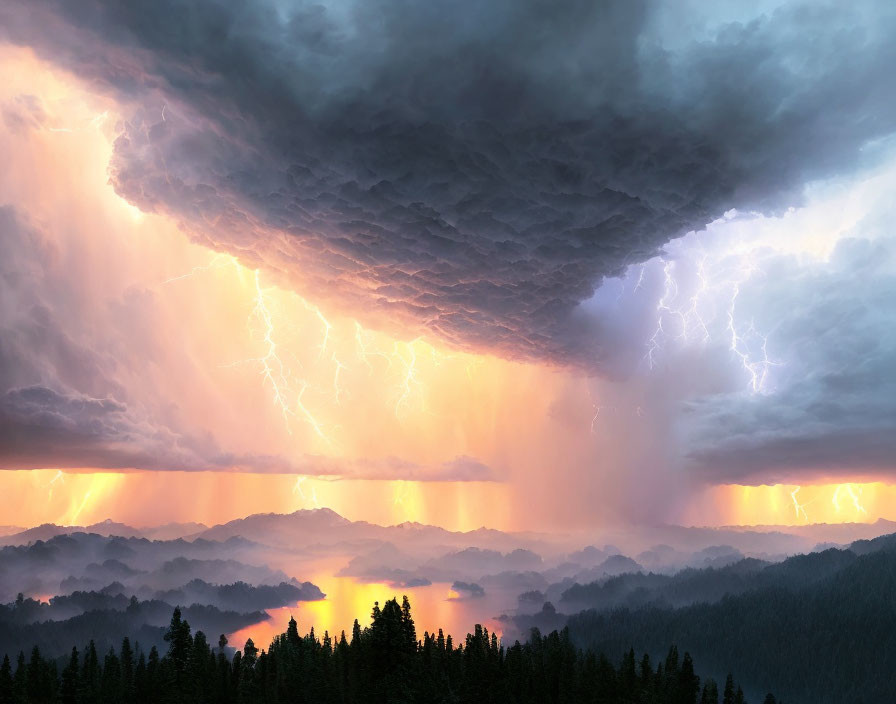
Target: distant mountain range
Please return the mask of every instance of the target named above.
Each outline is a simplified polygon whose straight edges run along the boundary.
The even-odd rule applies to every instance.
[[[471,531],[452,531],[436,526],[410,522],[389,526],[349,520],[326,507],[283,514],[269,513],[252,515],[210,527],[201,523],[189,522],[139,528],[109,520],[85,526],[61,526],[49,523],[25,529],[8,526],[0,528],[0,545],[20,545],[76,532],[94,533],[106,536],[140,537],[152,540],[194,539],[199,538],[218,541],[239,537],[278,549],[312,551],[344,543],[350,550],[371,542],[396,544],[409,553],[437,546],[447,549],[473,547],[503,551],[519,548],[556,552],[558,548],[580,547],[597,537],[592,533],[557,535],[506,532],[482,527]],[[656,547],[695,551],[718,545],[729,546],[749,555],[772,559],[809,551],[826,544],[845,545],[857,540],[865,540],[896,531],[896,522],[880,519],[873,523],[815,524],[799,526],[750,526],[694,527],[670,525],[609,529],[600,531],[600,541],[617,543],[629,554]]]
[[[155,540],[169,540],[195,536],[209,528],[205,524],[193,522],[177,523],[169,523],[154,527],[137,528],[107,519],[101,522],[84,526],[64,526],[48,523],[30,528],[8,526],[0,527],[0,545],[19,545],[41,540],[46,541],[56,536],[79,532],[92,533],[105,536],[140,537]]]
[[[368,543],[393,543],[412,553],[417,549],[428,550],[435,546],[449,548],[481,547],[509,551],[523,544],[540,543],[540,539],[484,528],[463,532],[450,531],[441,527],[410,522],[389,526],[383,526],[363,521],[352,521],[327,508],[301,510],[288,514],[257,514],[218,525],[201,532],[198,536],[210,540],[221,541],[237,536],[280,549],[301,549],[312,552],[316,549],[342,544],[354,549]]]

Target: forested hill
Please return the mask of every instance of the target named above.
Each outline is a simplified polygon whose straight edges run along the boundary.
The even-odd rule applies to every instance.
[[[120,703],[231,704],[277,703],[352,704],[421,703],[432,704],[618,704],[744,704],[744,695],[729,676],[721,688],[712,681],[700,682],[689,654],[670,648],[662,661],[654,665],[646,655],[638,661],[630,648],[615,666],[606,657],[575,649],[566,630],[545,636],[535,632],[528,643],[502,647],[496,635],[479,626],[458,645],[448,635],[424,633],[419,641],[407,597],[401,605],[394,599],[373,608],[371,626],[361,629],[356,620],[350,636],[318,638],[313,630],[301,637],[295,621],[261,653],[251,640],[230,659],[223,635],[214,649],[201,631],[193,632],[177,608],[164,637],[168,650],[161,658],[155,646],[146,654],[125,638],[120,648],[98,653],[92,641],[80,652],[75,648],[61,666],[42,657],[38,648],[12,662],[7,656],[0,667],[0,704],[116,704]],[[776,702],[769,694],[767,704]]]
[[[653,603],[635,607],[585,611],[568,619],[569,630],[574,643],[612,653],[631,646],[656,655],[672,641],[692,653],[705,673],[724,672],[735,666],[749,693],[772,690],[790,704],[853,704],[896,700],[893,683],[896,664],[896,541],[892,535],[872,541],[859,541],[848,550],[802,555],[765,569],[751,589],[711,603],[698,603],[678,608]]]

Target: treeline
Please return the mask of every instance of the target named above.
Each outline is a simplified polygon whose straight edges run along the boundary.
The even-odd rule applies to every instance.
[[[651,605],[640,608],[585,611],[568,619],[570,635],[578,645],[608,652],[633,645],[650,653],[661,653],[671,641],[692,652],[705,672],[724,672],[735,667],[744,681],[776,692],[790,704],[855,704],[894,701],[894,677],[896,666],[896,553],[889,549],[858,556],[850,552],[830,551],[789,560],[778,569],[792,573],[800,586],[786,588],[785,583],[723,598],[716,603],[674,608]],[[828,570],[828,576],[808,581],[807,574],[823,575]],[[838,561],[845,565],[835,571],[829,568]]]
[[[69,596],[53,597],[51,606],[21,597],[9,607],[0,607],[0,652],[14,652],[24,643],[37,646],[44,657],[56,659],[69,653],[71,645],[93,639],[98,650],[104,654],[111,646],[120,644],[122,633],[137,638],[148,649],[152,644],[164,649],[165,627],[174,608],[173,604],[155,600],[143,601],[118,595],[114,597],[99,593],[76,593]],[[267,619],[268,615],[264,610],[245,613],[222,611],[215,607],[202,604],[193,604],[183,609],[182,615],[210,633],[232,632]],[[66,615],[83,607],[84,612],[70,617]]]
[[[317,637],[313,630],[301,637],[292,618],[285,633],[276,637],[267,651],[259,651],[251,639],[230,658],[224,635],[213,648],[202,631],[193,632],[176,608],[165,636],[167,651],[162,657],[154,646],[147,655],[125,637],[120,648],[98,653],[93,641],[81,653],[76,648],[61,667],[34,648],[28,658],[21,652],[14,667],[7,655],[0,666],[0,704],[244,704],[289,702],[323,704],[370,703],[545,704],[549,703],[640,704],[744,704],[743,692],[729,678],[721,689],[710,679],[701,685],[690,656],[671,648],[664,661],[654,665],[646,655],[638,661],[631,649],[616,666],[603,656],[575,648],[566,631],[542,635],[535,630],[527,643],[504,648],[495,634],[480,626],[461,643],[455,644],[450,635],[424,633],[419,641],[407,597],[400,605],[395,598],[373,608],[371,626],[361,629],[356,620],[351,635]]]
[[[573,609],[593,608],[599,610],[607,610],[620,607],[663,606],[678,607],[692,604],[717,602],[727,595],[739,595],[753,590],[777,588],[794,591],[808,587],[828,579],[837,573],[854,565],[859,557],[851,550],[829,549],[822,552],[795,556],[774,564],[747,558],[721,568],[687,568],[673,575],[633,572],[585,584],[575,584],[563,591],[559,604],[561,611],[569,612]]]

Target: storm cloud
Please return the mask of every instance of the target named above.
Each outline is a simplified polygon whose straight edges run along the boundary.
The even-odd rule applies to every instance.
[[[896,128],[894,10],[878,3],[757,5],[751,14],[729,22],[694,8],[686,27],[644,2],[577,2],[420,3],[386,0],[335,4],[234,2],[128,4],[40,2],[5,7],[0,13],[3,37],[29,45],[132,108],[114,148],[111,177],[118,192],[142,209],[173,214],[202,242],[276,274],[287,284],[333,305],[366,311],[367,322],[435,335],[461,347],[580,367],[615,376],[631,368],[599,319],[582,326],[578,308],[603,280],[656,255],[670,239],[704,226],[731,208],[772,213],[799,203],[806,182],[859,167],[873,155],[868,147]]]
[[[61,468],[240,471],[321,476],[354,479],[389,479],[451,481],[502,481],[500,474],[475,458],[461,454],[432,466],[394,457],[349,460],[303,453],[292,455],[229,449],[212,430],[188,421],[157,384],[143,385],[134,382],[160,354],[153,324],[159,316],[153,291],[130,286],[121,298],[110,294],[99,303],[91,298],[90,286],[77,286],[83,274],[62,237],[47,232],[11,206],[0,206],[0,454],[3,469]],[[33,99],[17,103],[40,108]],[[176,382],[166,392],[176,398]],[[76,246],[86,243],[76,238]]]
[[[896,298],[896,239],[890,234],[877,238],[847,238],[839,242],[829,261],[799,267],[791,257],[777,257],[763,264],[768,275],[761,290],[756,290],[758,308],[776,320],[774,339],[781,360],[772,394],[717,394],[688,402],[683,447],[694,470],[717,482],[758,483],[795,481],[821,477],[891,478],[896,450],[896,379],[892,373],[896,360],[896,336],[893,329],[893,302]]]

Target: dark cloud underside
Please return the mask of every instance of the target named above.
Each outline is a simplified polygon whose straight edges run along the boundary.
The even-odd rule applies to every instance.
[[[856,167],[864,144],[888,134],[896,127],[894,13],[884,4],[791,4],[741,24],[717,22],[693,39],[661,24],[646,2],[509,1],[492,3],[348,2],[326,5],[241,2],[76,3],[33,2],[0,10],[4,36],[37,49],[134,107],[114,150],[113,180],[120,193],[143,208],[173,213],[206,242],[277,272],[303,292],[366,311],[365,316],[432,332],[456,344],[614,373],[626,366],[600,319],[582,327],[573,311],[603,279],[655,254],[669,239],[702,226],[732,207],[770,212],[797,203],[804,182]]]

